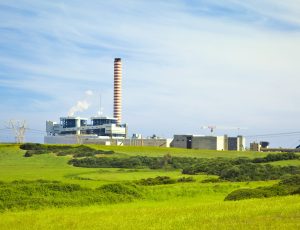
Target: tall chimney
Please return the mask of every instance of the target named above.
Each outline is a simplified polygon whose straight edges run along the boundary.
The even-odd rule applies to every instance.
[[[121,117],[122,103],[122,93],[121,89],[122,79],[122,65],[121,58],[115,58],[114,63],[114,118],[117,118],[117,122],[118,124],[121,123],[122,115]]]

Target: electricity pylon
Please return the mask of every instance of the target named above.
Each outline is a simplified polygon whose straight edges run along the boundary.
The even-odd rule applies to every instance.
[[[25,137],[26,126],[26,122],[25,120],[23,121],[10,120],[9,123],[9,128],[13,130],[15,135],[15,142],[18,143],[24,143]]]

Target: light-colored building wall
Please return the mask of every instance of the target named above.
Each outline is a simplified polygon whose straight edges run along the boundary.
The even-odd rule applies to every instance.
[[[189,136],[191,139],[192,135],[174,135],[174,137],[170,145],[171,147],[180,148],[187,148],[187,140]]]
[[[228,149],[228,136],[226,135],[224,135],[224,144],[223,142],[224,149],[222,150],[227,151]]]
[[[198,136],[192,138],[192,148],[195,149],[200,149],[217,150],[224,150],[224,136]]]
[[[244,151],[246,148],[246,142],[245,137],[241,136],[236,137],[238,138],[238,151]]]
[[[225,137],[223,136],[217,136],[217,148],[215,149],[220,150],[224,150],[225,149],[224,142]]]
[[[45,136],[44,139],[44,143],[49,144],[90,144],[109,145],[130,146],[147,146],[166,147],[170,147],[171,139],[131,139],[101,138],[97,138],[97,136],[83,135],[67,135],[63,136],[61,135],[59,136]]]
[[[195,149],[207,149],[216,150],[217,148],[217,137],[213,136],[205,136],[201,137],[193,137],[192,140],[192,148]]]
[[[171,139],[123,139],[125,140],[120,140],[121,144],[125,146],[148,146],[165,147],[170,147]]]
[[[69,136],[65,135],[67,136],[45,136],[44,139],[44,143],[47,144],[76,144],[78,143],[77,139],[75,135],[67,135]]]

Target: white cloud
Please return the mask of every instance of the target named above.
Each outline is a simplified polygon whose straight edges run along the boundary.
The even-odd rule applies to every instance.
[[[93,94],[94,94],[92,90],[89,90],[85,91],[85,94],[88,96],[93,96]]]

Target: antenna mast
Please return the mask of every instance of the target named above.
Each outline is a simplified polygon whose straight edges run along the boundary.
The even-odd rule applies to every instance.
[[[100,105],[98,113],[99,116],[102,116],[103,112],[102,109],[103,111],[102,106],[102,96],[100,92],[99,94],[99,105]]]

